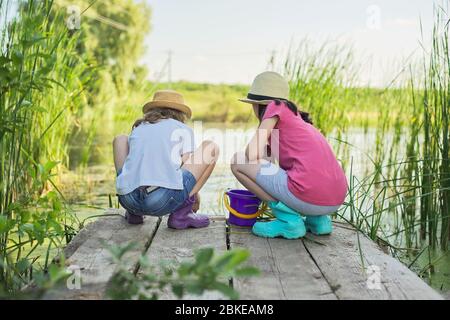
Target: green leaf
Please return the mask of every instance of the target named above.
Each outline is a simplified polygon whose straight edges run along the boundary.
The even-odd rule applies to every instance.
[[[205,288],[200,284],[202,283],[195,282],[191,282],[186,284],[186,291],[192,294],[196,295],[200,295],[204,292]]]
[[[63,230],[61,224],[56,221],[52,220],[51,219],[48,223],[49,230],[51,228],[56,231],[55,232],[59,234],[63,234]]]
[[[26,222],[30,221],[31,217],[31,213],[27,210],[22,210],[24,211],[20,211],[21,223],[28,223]]]
[[[135,242],[131,242],[129,243],[124,245],[110,246],[109,245],[108,250],[112,256],[114,260],[120,261],[126,253],[133,249],[137,246],[137,243]],[[107,246],[107,242],[103,242],[103,245]]]
[[[30,267],[30,264],[28,260],[29,259],[23,258],[16,263],[16,267],[19,273],[23,273],[24,272]]]
[[[203,248],[205,249],[201,249],[196,252],[195,258],[197,265],[201,265],[208,264],[211,260],[213,256],[214,252],[215,251],[211,248]]]
[[[255,276],[260,274],[260,270],[258,268],[254,267],[244,267],[237,269],[234,274],[238,277],[244,277]]]
[[[22,225],[21,224],[20,229],[25,232],[30,233],[34,231],[34,225],[31,223],[26,223]]]
[[[7,232],[7,217],[2,215],[0,217],[0,234]]]
[[[233,249],[217,259],[216,263],[216,267],[222,270],[230,271],[231,270],[243,262],[247,260],[250,255],[249,251],[244,249]]]
[[[2,55],[0,57],[0,66],[1,66],[10,62],[12,60],[10,59],[9,58]]]
[[[45,80],[45,81],[53,83],[60,87],[66,91],[67,91],[67,89],[62,83],[51,78],[45,78],[44,76],[43,80]]]
[[[55,161],[51,161],[47,162],[44,166],[44,170],[46,173],[50,173],[51,170],[58,165],[59,162]]]
[[[242,249],[233,249],[235,250],[230,251],[234,253],[230,262],[228,266],[229,268],[233,268],[238,265],[242,263],[248,259],[250,255],[250,253],[248,250]]]
[[[33,104],[31,102],[27,100],[23,100],[20,105],[22,107],[27,107]]]
[[[221,256],[219,256],[216,260],[214,264],[214,267],[220,270],[223,270],[228,264],[231,260],[232,259],[232,255],[231,251],[229,251],[227,252]]]
[[[2,67],[0,67],[0,79],[9,80],[11,77],[11,73],[8,68]]]
[[[44,166],[42,164],[38,164],[37,167],[40,174],[43,174],[44,172]]]
[[[42,107],[38,106],[34,106],[33,111],[34,111],[38,113],[44,113],[48,112],[48,110]]]
[[[35,52],[37,53],[30,54],[29,57],[32,58],[42,58],[44,60],[48,60],[52,58],[52,55],[46,53],[40,52]]]
[[[14,50],[12,54],[11,59],[15,65],[20,65],[23,61],[24,58],[22,52],[18,51],[19,50]]]
[[[236,300],[240,299],[239,298],[239,293],[232,288],[228,285],[220,282],[217,282],[212,285],[212,288],[220,292],[231,299]]]
[[[21,41],[22,45],[26,48],[28,48],[37,43],[41,41],[47,38],[42,36],[41,35],[36,33],[30,38],[25,38],[21,39]]]
[[[178,284],[173,284],[172,287],[172,291],[175,295],[177,298],[181,298],[183,296],[184,292],[184,287],[182,285]]]
[[[0,234],[3,234],[8,232],[14,227],[15,223],[16,222],[8,218],[8,217],[4,215],[0,215]]]
[[[182,262],[179,267],[178,269],[178,273],[180,277],[188,276],[191,272],[193,268],[192,264],[191,264],[187,262]]]
[[[56,283],[70,276],[70,273],[64,268],[55,264],[51,264],[48,269],[48,273],[51,281],[54,283]]]

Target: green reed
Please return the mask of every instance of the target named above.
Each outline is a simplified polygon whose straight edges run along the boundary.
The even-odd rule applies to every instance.
[[[111,18],[118,23],[116,27],[83,17],[80,30],[68,30],[66,24],[68,3],[48,0],[30,0],[18,1],[19,5],[16,9],[9,0],[0,0],[0,55],[0,290],[0,294],[13,292],[28,282],[36,270],[46,270],[53,257],[65,243],[69,242],[82,224],[72,212],[64,196],[59,192],[61,173],[68,168],[77,168],[88,164],[92,157],[92,150],[96,145],[99,134],[114,131],[114,108],[121,110],[124,104],[141,104],[146,100],[142,96],[145,89],[140,87],[146,75],[145,68],[137,66],[137,61],[142,53],[144,36],[149,29],[150,11],[146,4],[125,0],[115,0],[108,4],[81,0],[75,2],[82,10],[89,7],[91,17],[94,12]],[[128,99],[138,93],[139,103]],[[72,148],[73,144],[82,145],[80,149]],[[7,10],[11,19],[4,19]]]
[[[296,102],[302,107],[305,106],[308,112],[312,113],[315,125],[321,129],[323,133],[327,134],[333,129],[335,124],[339,122],[342,129],[346,128],[348,124],[348,118],[341,112],[344,107],[342,103],[346,100],[348,92],[347,88],[351,86],[353,79],[353,74],[351,73],[353,62],[351,50],[345,47],[326,45],[316,47],[307,40],[305,40],[296,48],[291,48],[288,52],[281,69],[282,73],[286,75],[290,81],[291,91],[291,99]]]
[[[420,97],[423,108],[423,128],[424,142],[422,148],[423,157],[422,188],[423,199],[420,213],[421,219],[421,232],[422,238],[428,237],[429,246],[436,247],[438,240],[442,248],[447,249],[450,236],[450,226],[449,222],[450,208],[450,175],[449,140],[450,66],[449,39],[449,18],[443,8],[436,8],[436,23],[433,29],[433,33],[431,51],[424,63],[424,72],[426,76],[424,80],[424,90]]]
[[[67,163],[67,140],[75,124],[76,115],[80,113],[84,106],[84,86],[89,80],[89,69],[83,59],[76,53],[77,37],[70,35],[59,12],[53,10],[53,1],[31,1],[21,1],[12,21],[1,20],[6,24],[1,25],[0,86],[0,261],[0,291],[10,292],[23,286],[29,279],[34,268],[46,269],[51,259],[50,252],[60,247],[63,242],[69,241],[74,232],[74,217],[70,214],[54,181],[54,172],[61,163]],[[0,0],[0,13],[12,9],[10,1]]]

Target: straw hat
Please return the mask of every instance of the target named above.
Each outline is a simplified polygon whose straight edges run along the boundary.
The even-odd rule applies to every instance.
[[[143,107],[143,113],[147,113],[150,109],[155,108],[168,108],[177,110],[182,112],[186,114],[188,118],[191,118],[192,112],[190,108],[185,104],[183,96],[179,93],[175,91],[171,90],[159,90],[154,93],[153,100],[147,103]]]
[[[284,77],[277,73],[272,71],[268,71],[257,75],[253,82],[247,97],[238,100],[246,103],[267,105],[276,99],[280,99],[289,100],[289,83]]]

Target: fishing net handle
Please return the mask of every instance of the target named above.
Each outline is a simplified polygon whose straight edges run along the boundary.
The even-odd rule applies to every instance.
[[[253,219],[259,217],[265,211],[267,207],[266,203],[263,203],[263,204],[259,210],[255,213],[250,215],[248,214],[243,214],[238,212],[233,208],[230,206],[228,197],[226,193],[226,191],[223,195],[223,203],[224,205],[230,213],[239,218],[244,219]]]

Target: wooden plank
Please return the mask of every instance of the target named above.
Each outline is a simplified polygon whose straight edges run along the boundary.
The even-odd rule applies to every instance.
[[[77,266],[81,270],[82,284],[80,289],[57,288],[49,292],[44,298],[49,299],[102,299],[108,282],[116,268],[105,245],[115,245],[136,242],[137,246],[127,254],[124,260],[131,273],[135,269],[140,255],[147,250],[146,254],[152,264],[157,267],[164,261],[179,262],[192,258],[196,248],[213,247],[217,253],[225,252],[227,248],[227,240],[230,248],[242,247],[250,250],[251,254],[249,264],[258,267],[262,272],[262,276],[251,278],[233,279],[234,288],[240,292],[241,299],[441,299],[443,298],[405,266],[395,259],[386,254],[373,242],[360,233],[358,245],[358,233],[350,226],[336,223],[334,232],[330,235],[320,237],[309,234],[302,240],[268,239],[257,237],[251,234],[250,229],[231,226],[228,231],[223,217],[214,217],[209,228],[178,230],[166,228],[167,218],[146,217],[144,225],[133,226],[126,223],[121,215],[102,217],[88,225],[77,235],[65,250],[69,267]],[[208,292],[202,296],[186,296],[185,299],[224,299],[222,295],[216,292]],[[369,272],[370,268],[380,274],[381,283],[367,281],[375,276]],[[175,299],[174,295],[168,290],[159,295],[161,299]],[[107,212],[124,214],[120,209]]]
[[[269,239],[259,237],[252,235],[250,229],[230,226],[229,238],[231,248],[241,247],[246,248],[251,251],[251,256],[249,260],[250,265],[258,267],[262,274],[258,277],[239,279],[233,279],[234,288],[240,293],[242,299],[322,299],[327,300],[331,299],[335,300],[336,296],[333,292],[328,284],[306,250],[301,240]]]
[[[137,245],[124,256],[125,265],[132,272],[136,265],[140,256],[146,249],[149,241],[156,231],[159,224],[160,219],[153,217],[145,217],[144,224],[140,225],[129,225],[121,215],[99,218],[87,226],[73,241],[74,243],[67,248],[67,252],[66,265],[70,268],[78,268],[81,272],[81,289],[76,289],[58,288],[49,292],[46,297],[49,299],[99,299],[104,298],[104,291],[109,280],[116,270],[116,265],[112,262],[110,254],[106,247],[116,245],[123,245],[134,241]],[[113,212],[123,214],[123,211],[119,209]]]
[[[167,226],[167,218],[164,217],[158,230],[146,254],[151,264],[157,269],[162,262],[180,263],[186,259],[193,259],[195,249],[208,247],[215,249],[215,253],[219,254],[227,251],[226,241],[226,237],[224,219],[220,218],[211,217],[211,221],[210,226],[206,228],[179,230],[169,229]],[[182,299],[195,299],[199,300],[204,299],[224,299],[222,295],[216,292],[208,292],[201,296],[191,296],[187,295]],[[159,298],[162,299],[174,299],[176,298],[169,290],[162,293]]]
[[[399,261],[386,254],[371,240],[359,232],[359,246],[358,244],[358,232],[349,226],[335,224],[334,232],[328,236],[320,236],[308,235],[312,241],[304,241],[305,247],[333,289],[339,299],[442,299],[442,297]]]

